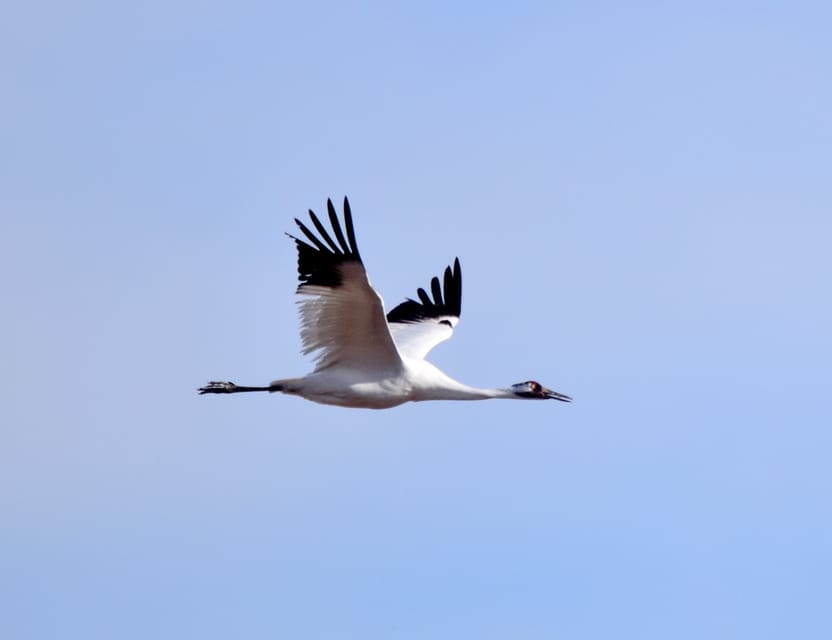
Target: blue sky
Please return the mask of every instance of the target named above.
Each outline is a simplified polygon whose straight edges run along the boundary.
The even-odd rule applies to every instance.
[[[348,3],[145,3],[140,7],[34,2],[8,9],[0,26],[0,266],[3,270],[0,489],[0,636],[11,638],[739,638],[829,638],[832,549],[829,382],[831,378],[832,88],[828,80],[830,8],[822,3],[518,3],[514,6]],[[477,386],[501,386],[531,378],[575,397],[575,403],[428,403],[379,412],[324,407],[289,397],[197,397],[195,388],[211,378],[258,384],[307,371],[297,335],[291,219],[346,194],[352,202],[361,250],[374,284],[393,306],[459,255],[465,276],[462,320],[452,341],[437,348],[431,359],[453,376]]]

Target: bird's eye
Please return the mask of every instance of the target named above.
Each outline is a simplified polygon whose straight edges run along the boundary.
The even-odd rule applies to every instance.
[[[535,392],[541,391],[540,390],[540,385],[533,381],[529,383],[530,389]]]

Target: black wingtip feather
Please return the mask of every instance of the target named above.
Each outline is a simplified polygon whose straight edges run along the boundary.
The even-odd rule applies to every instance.
[[[299,220],[296,217],[295,221],[297,225],[303,234],[320,250],[326,251],[327,249],[325,245]]]
[[[337,214],[330,198],[327,201],[327,206],[330,220],[333,230],[343,252],[346,254],[350,253],[350,249],[345,238]]]
[[[358,254],[358,248],[354,230],[351,208],[347,197],[345,195],[343,206],[347,237],[349,241],[350,248],[353,253]]]
[[[339,220],[331,201],[327,199],[327,207],[332,230],[338,242],[337,244],[313,211],[309,210],[310,218],[321,239],[299,220],[295,219],[297,226],[312,245],[290,234],[286,234],[295,241],[298,253],[298,270],[300,287],[307,285],[337,287],[342,283],[340,268],[345,262],[362,262],[355,243],[351,211],[345,207],[345,221],[350,239],[350,245],[346,242]]]
[[[440,307],[443,306],[442,293],[440,282],[438,277],[433,277],[431,281],[431,287],[435,304]]]
[[[331,251],[335,253],[341,253],[341,252],[315,213],[310,208],[309,215],[311,220],[316,229],[328,246]]]
[[[449,266],[444,270],[443,277],[444,293],[438,277],[431,278],[431,291],[433,298],[422,288],[417,289],[417,295],[420,302],[408,299],[390,311],[387,315],[387,322],[412,323],[445,317],[461,317],[461,298],[462,288],[460,263],[457,257],[454,262],[453,272]]]

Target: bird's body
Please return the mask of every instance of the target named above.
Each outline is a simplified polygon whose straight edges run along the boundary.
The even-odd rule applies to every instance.
[[[340,368],[334,371],[313,372],[306,377],[273,381],[269,387],[291,395],[298,395],[316,402],[341,406],[382,409],[389,408],[411,401],[442,400],[476,400],[498,397],[501,391],[511,395],[509,390],[496,390],[477,389],[461,383],[449,377],[431,363],[421,360],[405,358],[401,369],[383,377],[369,375],[366,371]]]
[[[442,400],[479,400],[493,398],[510,398],[571,400],[568,396],[546,389],[532,380],[506,388],[478,389],[454,380],[424,359],[433,347],[451,336],[461,314],[461,270],[458,259],[445,270],[442,284],[436,276],[431,281],[431,295],[418,288],[419,301],[408,299],[385,315],[382,300],[370,284],[358,251],[349,203],[344,199],[345,236],[331,201],[327,202],[333,238],[311,209],[309,214],[318,236],[296,218],[296,224],[309,242],[290,236],[297,244],[302,343],[304,353],[315,353],[317,367],[305,377],[276,380],[267,386],[246,387],[227,382],[212,382],[198,390],[202,394],[265,391],[297,395],[315,402],[340,406],[380,409],[389,408],[411,401]]]

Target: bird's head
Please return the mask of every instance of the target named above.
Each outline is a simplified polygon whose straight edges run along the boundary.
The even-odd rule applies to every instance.
[[[553,399],[565,402],[571,402],[572,398],[564,394],[548,389],[544,387],[536,381],[527,381],[512,385],[511,389],[516,396],[521,398],[536,399]]]

